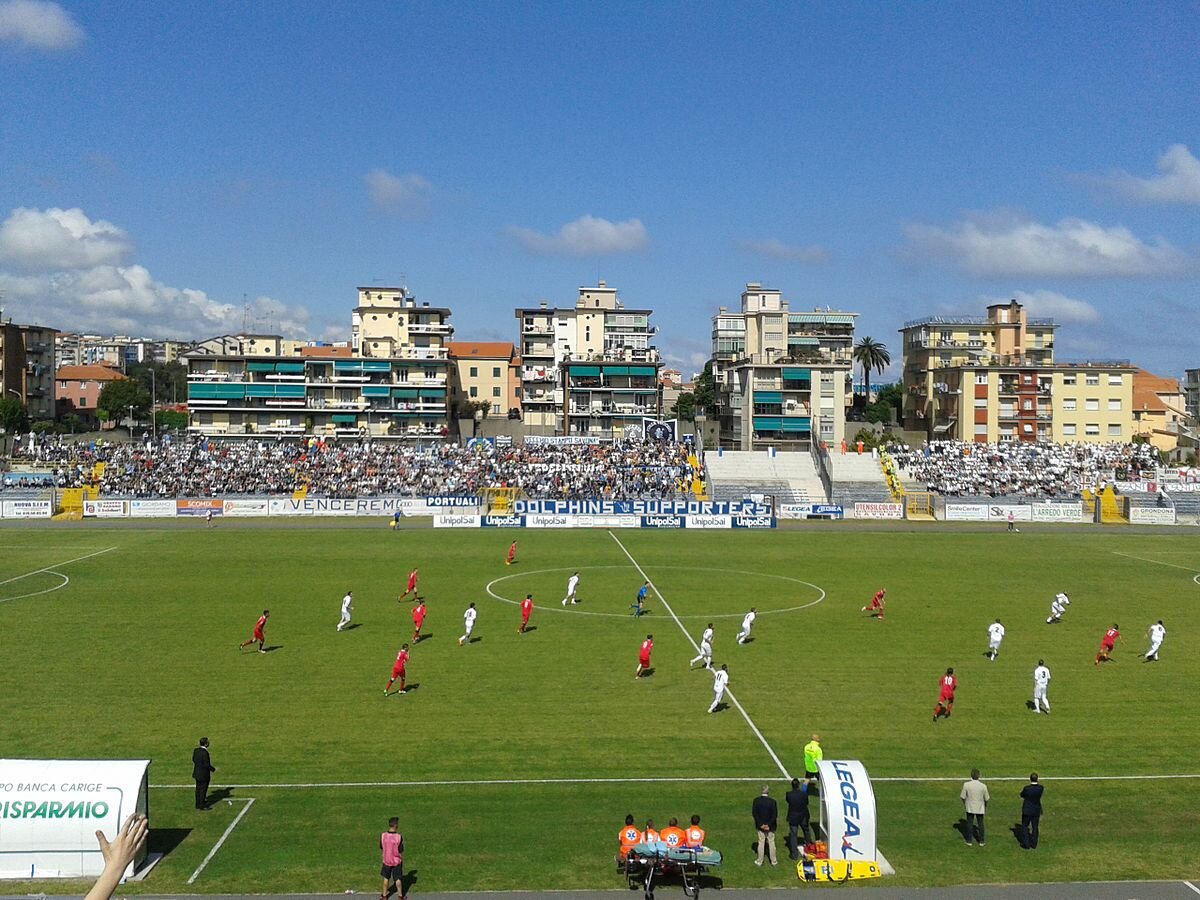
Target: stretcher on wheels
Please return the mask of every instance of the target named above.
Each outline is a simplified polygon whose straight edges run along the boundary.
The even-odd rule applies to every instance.
[[[700,892],[700,879],[710,868],[720,865],[722,858],[719,852],[708,847],[692,848],[671,848],[662,842],[636,845],[630,849],[623,863],[623,870],[631,890],[641,886],[646,900],[653,900],[655,879],[663,876],[680,878],[685,896],[698,899]]]

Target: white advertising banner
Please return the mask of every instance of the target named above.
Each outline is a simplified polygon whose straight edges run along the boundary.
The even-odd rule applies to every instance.
[[[1130,524],[1176,525],[1176,514],[1174,508],[1164,507],[1140,507],[1132,506],[1130,510]]]
[[[884,502],[854,502],[853,507],[853,517],[863,519],[903,519],[903,505],[898,503]]]
[[[1150,493],[1157,492],[1159,487],[1155,481],[1114,481],[1111,485],[1120,493]]]
[[[690,515],[686,517],[686,528],[691,529],[730,529],[732,526],[732,517],[729,515]]]
[[[546,514],[530,514],[526,516],[525,526],[531,528],[578,528],[578,517],[574,516]]]
[[[1032,520],[1036,522],[1079,522],[1083,520],[1083,506],[1081,502],[1068,502],[1066,503],[1035,503],[1032,507]]]
[[[98,499],[94,500],[84,500],[83,509],[83,516],[88,517],[113,518],[123,518],[129,516],[129,501],[118,499]]]
[[[820,781],[821,817],[828,840],[829,859],[853,861],[877,861],[875,798],[869,777],[862,763],[856,760],[821,760],[817,762]]]
[[[38,760],[0,759],[0,877],[21,879],[93,877],[101,872],[104,864],[95,833],[101,830],[110,841],[114,840],[122,822],[132,813],[147,814],[147,760]],[[146,857],[145,848],[124,875],[129,876]]]
[[[988,506],[988,520],[993,521],[1006,521],[1010,512],[1015,521],[1032,521],[1032,506],[1012,504],[1002,505],[993,504]]]
[[[776,518],[791,519],[806,519],[812,514],[813,508],[813,504],[779,504]]]
[[[267,498],[245,498],[243,499],[228,499],[223,501],[222,516],[227,517],[266,517],[269,513],[269,502]]]
[[[945,507],[944,517],[945,521],[988,521],[988,504],[976,503],[965,503],[952,504],[948,502]]]
[[[129,501],[130,516],[136,518],[150,518],[175,517],[177,513],[177,502],[173,499],[158,499],[140,500],[136,499]]]
[[[51,518],[53,514],[51,500],[5,500],[0,508],[3,518]]]
[[[433,524],[435,528],[481,528],[480,516],[472,513],[438,513],[433,516]]]

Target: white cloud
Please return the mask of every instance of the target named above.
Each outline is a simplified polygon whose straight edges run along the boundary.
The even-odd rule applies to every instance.
[[[132,241],[122,229],[104,220],[90,221],[79,208],[66,210],[55,208],[43,210],[17,208],[0,226],[0,264],[9,264],[26,271],[85,268],[100,265],[117,265],[128,259],[133,251]]]
[[[4,0],[0,5],[0,42],[6,41],[31,49],[52,51],[70,49],[80,44],[86,37],[85,32],[59,4],[45,0]]]
[[[1072,298],[1050,290],[1037,290],[1032,292],[1014,291],[1002,297],[984,297],[979,299],[986,305],[1005,303],[1015,298],[1026,310],[1029,315],[1054,318],[1059,324],[1095,324],[1101,320],[1101,315],[1095,307],[1086,301]]]
[[[425,178],[415,173],[409,173],[399,176],[394,175],[384,169],[378,168],[371,171],[364,177],[372,204],[380,211],[391,214],[413,214],[421,212],[425,207],[433,191],[433,185]]]
[[[241,330],[244,312],[242,306],[217,301],[202,290],[172,287],[155,280],[143,265],[127,264],[133,245],[125,231],[101,219],[93,222],[80,210],[17,210],[0,227],[0,264],[16,263],[17,272],[0,270],[0,288],[5,294],[6,311],[14,320],[47,325],[61,330],[135,334],[163,338],[194,339]],[[307,311],[261,295],[250,304],[250,316],[256,327],[292,337],[304,337],[310,319]]]
[[[1118,172],[1098,180],[1128,197],[1140,201],[1162,203],[1200,204],[1200,163],[1184,144],[1176,144],[1169,147],[1156,161],[1157,176],[1146,178],[1138,177],[1126,172]]]
[[[772,238],[761,240],[745,240],[737,242],[737,246],[745,252],[775,260],[808,264],[817,264],[825,262],[829,258],[826,249],[818,245],[789,245],[777,239]]]
[[[564,225],[555,234],[544,234],[527,228],[510,226],[508,232],[517,242],[529,252],[542,255],[597,256],[638,251],[649,245],[649,236],[642,222],[635,218],[620,222],[614,222],[589,215],[585,215]]]
[[[905,255],[910,259],[945,263],[975,277],[1033,276],[1038,277],[1156,277],[1184,275],[1194,269],[1195,261],[1160,237],[1147,244],[1123,226],[1107,227],[1078,218],[1065,218],[1051,226],[1004,213],[972,216],[948,227],[920,224],[907,224]]]

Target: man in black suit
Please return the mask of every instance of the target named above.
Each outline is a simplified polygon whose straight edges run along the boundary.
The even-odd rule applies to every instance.
[[[798,831],[802,832],[804,843],[810,843],[812,839],[810,827],[810,814],[808,805],[810,784],[807,780],[803,783],[798,779],[793,778],[791,783],[792,789],[786,794],[785,798],[787,805],[787,821],[789,826],[788,843],[789,855],[792,860],[800,859],[800,848],[798,844]]]
[[[199,745],[193,751],[193,772],[192,776],[196,783],[195,794],[195,807],[198,811],[207,809],[207,793],[212,773],[217,770],[212,765],[208,748],[209,742],[207,736],[199,739]]]
[[[1022,807],[1020,839],[1021,846],[1026,849],[1032,850],[1037,848],[1039,832],[1039,820],[1042,813],[1041,799],[1044,791],[1043,786],[1038,783],[1038,776],[1036,772],[1030,774],[1030,783],[1023,787],[1020,793],[1023,802]]]
[[[775,836],[777,825],[777,815],[778,809],[776,801],[769,796],[769,787],[764,785],[760,796],[755,799],[752,805],[752,815],[755,823],[757,843],[755,866],[761,866],[764,858],[764,845],[767,850],[767,855],[772,866],[777,865]]]

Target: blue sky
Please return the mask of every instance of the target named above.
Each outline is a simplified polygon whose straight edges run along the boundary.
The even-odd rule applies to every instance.
[[[605,278],[630,306],[653,307],[663,356],[689,374],[709,355],[710,318],[719,305],[734,306],[747,280],[779,288],[795,309],[830,306],[860,312],[859,331],[899,350],[898,326],[927,314],[980,313],[985,302],[1016,296],[1060,322],[1059,359],[1126,358],[1171,377],[1200,364],[1200,4],[608,3],[97,3],[0,0],[0,283],[6,315],[64,329],[197,338],[242,327],[244,297],[254,326],[315,338],[346,339],[356,284],[406,284],[423,300],[451,307],[458,339],[516,339],[513,307],[542,299],[570,305],[578,286]]]

